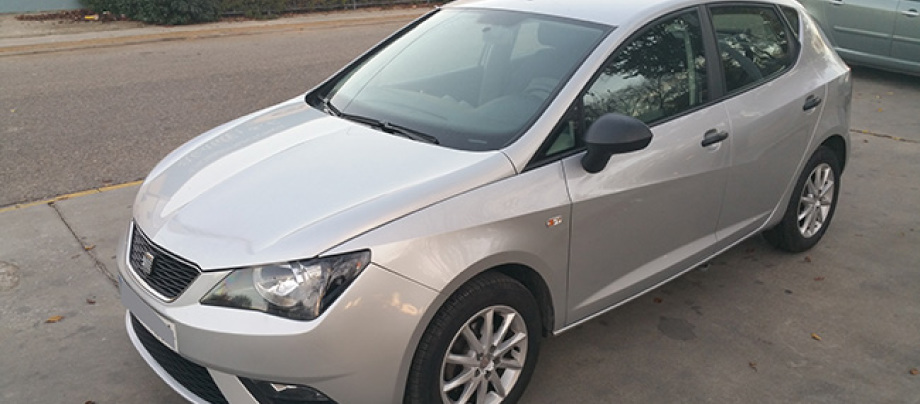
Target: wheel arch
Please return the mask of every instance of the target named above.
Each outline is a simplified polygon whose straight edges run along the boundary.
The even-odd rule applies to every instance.
[[[844,170],[847,162],[847,144],[842,135],[834,135],[822,141],[821,146],[826,146],[835,154],[840,164],[840,168],[841,174]]]
[[[490,273],[498,273],[508,277],[522,284],[536,300],[541,319],[541,329],[544,337],[552,335],[555,318],[555,312],[551,292],[548,285],[539,272],[527,265],[518,263],[506,263],[491,266],[481,271],[469,271],[460,282],[454,282],[444,289],[423,314],[407,348],[405,356],[398,380],[401,385],[398,395],[393,398],[402,403],[406,396],[409,379],[408,375],[411,367],[415,360],[422,337],[428,330],[433,320],[442,309],[447,301],[465,285],[477,278]]]
[[[765,221],[758,231],[759,232],[768,231],[775,227],[782,219],[788,208],[790,198],[793,198],[795,185],[798,177],[810,158],[822,147],[826,147],[832,151],[837,158],[840,165],[840,172],[842,176],[847,160],[849,149],[849,138],[839,134],[832,134],[825,138],[812,150],[810,150],[810,154],[806,154],[801,167],[797,173],[796,177],[791,180],[787,189],[773,211],[769,219]]]
[[[499,272],[519,282],[527,288],[534,297],[537,302],[541,317],[541,327],[544,337],[552,335],[555,318],[555,312],[551,292],[542,276],[540,276],[538,272],[527,266],[522,264],[506,264],[491,269],[484,272]]]

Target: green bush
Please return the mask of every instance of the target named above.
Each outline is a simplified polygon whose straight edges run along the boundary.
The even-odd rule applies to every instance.
[[[106,11],[116,14],[123,14],[131,19],[148,23],[168,25],[176,25],[215,21],[220,17],[221,6],[222,0],[81,0],[84,7],[99,13]]]
[[[286,10],[287,5],[285,0],[222,0],[222,11],[229,12],[241,13],[250,18],[273,18],[277,17]]]
[[[109,12],[115,15],[124,15],[133,20],[156,24],[173,25],[215,21],[224,13],[235,15],[242,14],[252,18],[274,18],[285,12],[292,11],[296,12],[363,7],[372,5],[429,3],[429,0],[79,0],[84,7],[98,13]],[[439,0],[430,3],[444,3]]]
[[[220,0],[136,0],[135,19],[146,22],[151,22],[159,24],[176,25],[215,21],[220,17]]]

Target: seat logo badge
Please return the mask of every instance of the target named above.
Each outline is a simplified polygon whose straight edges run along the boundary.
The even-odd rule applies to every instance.
[[[154,256],[149,252],[145,252],[142,257],[140,265],[140,269],[143,274],[149,276],[152,272],[154,260]]]
[[[551,218],[546,221],[546,227],[549,228],[557,226],[563,223],[563,220],[561,216],[556,216]]]

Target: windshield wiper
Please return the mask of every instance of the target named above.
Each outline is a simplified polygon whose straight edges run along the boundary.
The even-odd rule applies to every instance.
[[[433,144],[439,144],[439,140],[434,136],[405,127],[400,125],[385,121],[377,121],[376,127],[387,133],[396,134],[413,140],[426,142]]]
[[[324,109],[331,115],[356,122],[364,124],[390,134],[394,134],[418,141],[434,144],[439,144],[439,140],[434,136],[383,120],[378,120],[373,118],[352,114],[344,113],[339,110],[332,104],[327,97],[322,99]]]

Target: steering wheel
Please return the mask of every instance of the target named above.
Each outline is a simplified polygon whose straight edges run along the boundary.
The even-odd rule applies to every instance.
[[[737,61],[744,72],[755,81],[762,79],[762,74],[758,66],[752,61],[723,41],[719,41],[720,49],[728,54],[733,60]]]

